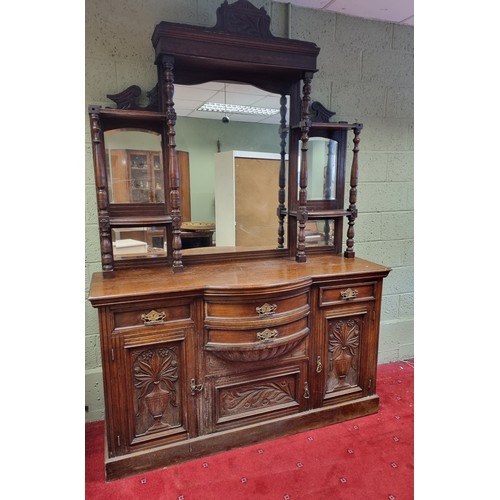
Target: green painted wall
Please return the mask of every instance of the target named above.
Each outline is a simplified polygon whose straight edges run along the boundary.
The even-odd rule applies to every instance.
[[[272,20],[271,29],[274,35],[314,41],[321,49],[318,60],[319,71],[313,81],[312,97],[337,113],[336,119],[362,122],[358,203],[359,215],[355,228],[355,255],[389,266],[394,269],[384,283],[379,363],[413,358],[413,28],[296,7],[270,1],[254,0],[254,5],[265,8]],[[118,92],[132,84],[138,84],[144,91],[153,88],[156,78],[151,35],[156,24],[162,20],[210,26],[215,25],[215,11],[223,0],[86,0],[86,73],[85,94],[86,104],[113,105],[105,96]],[[86,359],[86,404],[90,407],[85,419],[89,421],[104,419],[104,407],[97,313],[86,300]],[[85,108],[86,130],[86,296],[92,273],[101,270],[94,182],[87,112]],[[187,148],[190,129],[195,130],[199,125],[180,119],[176,138],[179,149]],[[213,151],[218,135],[225,133],[214,128],[199,135],[205,137],[207,151]],[[206,179],[200,178],[200,183],[213,183],[212,170],[206,167]]]

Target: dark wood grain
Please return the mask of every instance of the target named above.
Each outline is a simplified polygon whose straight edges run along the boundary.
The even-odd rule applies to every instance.
[[[269,30],[270,16],[246,0],[238,0],[230,5],[226,0],[217,11],[217,24],[211,28],[166,22],[157,24],[152,37],[159,77],[147,108],[139,108],[140,89],[133,86],[111,97],[122,110],[89,106],[100,232],[102,271],[93,275],[87,299],[98,309],[106,422],[106,478],[110,480],[377,412],[376,377],[383,280],[391,269],[354,256],[354,221],[357,215],[358,152],[360,124],[326,122],[333,114],[319,105],[314,107],[312,117],[322,116],[323,123],[310,120],[311,85],[319,49],[313,42],[275,37]],[[175,140],[174,83],[193,84],[212,80],[244,82],[281,95],[280,169],[274,202],[277,206],[276,246],[182,249],[182,207],[186,204]],[[150,130],[161,134],[165,201],[160,203],[109,203],[103,131],[129,127]],[[335,200],[307,200],[307,145],[310,136],[329,138],[338,142]],[[111,229],[145,225],[163,225],[169,244],[166,256],[146,259],[113,260]],[[314,221],[333,220],[334,245],[306,250],[305,225],[309,218]],[[344,206],[345,163],[348,133],[354,131],[354,155],[350,180],[349,207]],[[348,216],[347,250],[342,256],[342,220]],[[287,105],[285,96],[289,96],[290,127],[285,120]],[[299,147],[303,151],[299,176]],[[285,163],[288,136],[288,171]],[[254,200],[255,207],[267,200]]]

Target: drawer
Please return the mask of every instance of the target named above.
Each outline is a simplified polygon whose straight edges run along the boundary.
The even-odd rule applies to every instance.
[[[283,355],[291,351],[296,347],[310,334],[308,316],[291,322],[264,328],[226,329],[222,328],[214,329],[206,328],[205,350],[209,351],[223,359],[231,361],[259,361],[276,357]]]
[[[238,426],[261,422],[296,413],[305,409],[307,399],[304,396],[307,368],[306,362],[301,362],[265,370],[253,371],[230,376],[217,377],[209,383],[207,389],[211,396],[213,412],[212,432],[227,430]]]
[[[375,292],[376,282],[363,282],[329,286],[320,286],[319,293],[319,306],[321,307],[352,302],[359,302],[375,300]]]
[[[228,296],[220,297],[205,297],[205,314],[206,318],[226,318],[253,319],[274,317],[277,318],[285,316],[291,312],[308,307],[309,301],[309,291],[306,289],[292,295],[284,296],[261,296],[251,295],[245,298]]]
[[[112,331],[119,331],[130,328],[141,328],[155,326],[160,326],[175,321],[190,320],[191,316],[191,302],[185,302],[181,303],[175,302],[150,302],[146,303],[138,303],[114,308],[110,308],[112,325]]]

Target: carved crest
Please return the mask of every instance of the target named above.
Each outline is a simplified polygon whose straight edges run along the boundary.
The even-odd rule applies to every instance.
[[[212,30],[245,36],[265,38],[275,38],[270,31],[270,18],[266,11],[263,7],[259,9],[253,5],[247,0],[238,0],[234,3],[229,5],[227,0],[224,0],[223,4],[216,10],[217,22]]]

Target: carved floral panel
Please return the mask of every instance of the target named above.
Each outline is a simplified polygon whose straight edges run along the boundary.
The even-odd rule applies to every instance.
[[[162,347],[135,352],[133,366],[134,404],[135,437],[166,430],[179,426],[181,422],[178,398],[178,382],[179,378],[178,355],[178,347],[169,348]]]
[[[328,367],[326,393],[328,393],[348,388],[357,385],[359,376],[358,368],[359,364],[359,350],[361,326],[362,322],[360,318],[351,318],[347,319],[334,319],[328,320],[328,326],[327,330],[328,338]]]

